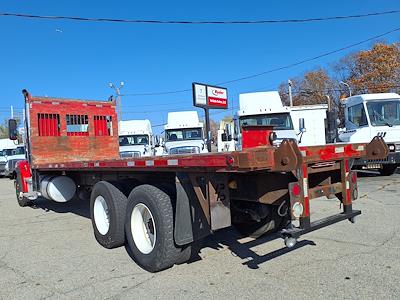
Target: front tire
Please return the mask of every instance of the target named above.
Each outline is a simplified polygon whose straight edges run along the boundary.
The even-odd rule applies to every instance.
[[[170,197],[166,193],[154,186],[145,184],[139,186],[132,190],[129,196],[128,201],[125,226],[126,238],[134,259],[141,267],[150,272],[156,272],[170,267],[177,263],[182,263],[184,259],[188,259],[182,249],[175,244],[174,237],[174,219],[173,208]]]
[[[382,169],[379,169],[379,173],[383,176],[390,176],[394,174],[397,168],[397,165],[393,165],[389,164],[390,165],[384,165],[383,164]]]
[[[110,183],[105,181],[101,181],[96,183],[92,191],[90,199],[90,213],[95,237],[99,244],[108,249],[115,248],[121,246],[125,243],[125,234],[124,229],[126,205],[127,205],[127,198],[120,190]]]
[[[18,173],[14,181],[14,186],[15,188],[17,201],[20,207],[22,207],[31,206],[33,203],[33,201],[22,195],[22,191],[21,176],[19,176],[19,173]]]

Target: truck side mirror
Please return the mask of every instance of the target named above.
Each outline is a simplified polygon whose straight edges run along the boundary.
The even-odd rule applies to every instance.
[[[15,119],[9,119],[8,123],[9,137],[10,140],[16,140],[18,139],[18,135],[17,122]]]
[[[299,121],[299,131],[302,133],[306,132],[305,123],[305,122],[304,118],[300,118]]]

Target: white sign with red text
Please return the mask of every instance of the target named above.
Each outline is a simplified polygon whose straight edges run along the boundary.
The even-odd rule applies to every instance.
[[[210,86],[205,84],[197,83],[193,83],[193,100],[194,106],[206,108],[223,109],[227,109],[228,107],[227,89],[222,87]]]
[[[209,86],[207,88],[207,102],[209,107],[227,108],[228,104],[227,97],[227,90],[224,88],[220,88]]]

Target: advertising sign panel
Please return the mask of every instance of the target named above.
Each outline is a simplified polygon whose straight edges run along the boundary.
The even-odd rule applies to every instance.
[[[227,89],[222,87],[212,86],[204,84],[197,83],[193,83],[193,98],[194,106],[206,108],[219,109],[228,109],[228,104]]]

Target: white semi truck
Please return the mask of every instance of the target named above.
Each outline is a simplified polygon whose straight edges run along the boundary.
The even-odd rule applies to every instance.
[[[276,91],[270,91],[268,92],[245,93],[239,95],[239,109],[235,115],[234,120],[234,126],[235,128],[233,136],[229,134],[226,129],[221,129],[219,132],[219,140],[223,143],[222,147],[218,147],[220,152],[225,151],[233,151],[231,143],[232,139],[235,140],[235,150],[242,150],[242,126],[248,126],[269,125],[274,127],[274,131],[276,134],[276,139],[273,141],[275,145],[279,145],[283,139],[288,139],[297,140],[297,134],[294,129],[292,120],[290,114],[290,109],[283,106],[279,93]],[[229,128],[232,126],[230,125],[223,124],[219,126]],[[229,150],[226,149],[227,146]]]
[[[207,146],[204,137],[203,123],[200,123],[197,111],[183,111],[179,112],[172,112],[168,113],[168,120],[165,126],[165,142],[164,144],[165,154],[185,154],[204,153],[208,153]]]
[[[322,145],[326,143],[338,142],[355,143],[364,142],[371,139],[376,136],[381,136],[388,145],[389,151],[389,156],[382,160],[373,160],[359,159],[354,161],[354,168],[363,169],[378,169],[382,175],[389,175],[393,174],[400,163],[400,95],[393,93],[378,93],[374,94],[366,94],[353,96],[343,100],[342,104],[344,112],[344,128],[337,128],[337,116],[328,110],[328,105],[324,104],[299,106],[291,107],[291,115],[296,131],[303,131],[299,136],[299,146],[307,146]],[[300,128],[302,123],[304,128]]]
[[[355,143],[364,142],[370,140],[375,136],[381,136],[387,144],[389,149],[389,155],[386,159],[376,160],[359,159],[354,162],[355,167],[378,169],[382,175],[389,175],[393,174],[400,163],[400,95],[393,93],[376,93],[374,94],[366,94],[358,95],[347,98],[343,101],[345,121],[345,128],[339,134],[339,139],[344,142],[351,143]]]
[[[3,151],[6,149],[14,149],[17,147],[16,142],[13,141],[7,138],[5,139],[0,139],[0,176],[4,176],[6,175],[7,159],[7,151]]]
[[[147,120],[133,120],[119,121],[119,144],[120,156],[123,158],[139,157],[148,156],[154,155],[154,139],[151,125],[150,121],[146,119]]]

